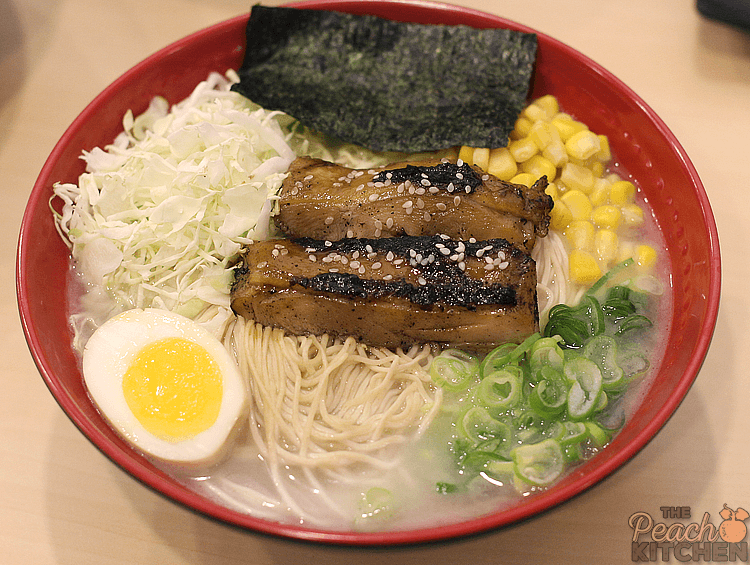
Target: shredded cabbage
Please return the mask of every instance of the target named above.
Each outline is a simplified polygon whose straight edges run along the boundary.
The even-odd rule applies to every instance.
[[[212,306],[216,312],[206,317],[217,328],[232,315],[228,305],[233,266],[242,246],[270,236],[273,202],[295,154],[289,143],[291,118],[278,112],[266,111],[230,89],[237,76],[230,70],[225,77],[215,72],[197,86],[188,98],[170,108],[165,99],[156,97],[146,112],[135,118],[129,110],[123,118],[124,131],[106,149],[96,148],[82,155],[87,167],[76,183],[57,183],[53,194],[63,202],[61,212],[54,212],[58,231],[69,246],[78,271],[89,286],[97,288],[96,300],[102,301],[101,286],[112,300],[107,316],[119,310],[155,306],[195,318]]]

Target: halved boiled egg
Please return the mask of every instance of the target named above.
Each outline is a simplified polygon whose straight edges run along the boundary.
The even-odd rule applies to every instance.
[[[209,465],[220,460],[245,416],[248,407],[246,385],[232,356],[214,335],[190,319],[167,311],[155,309],[133,309],[113,317],[97,329],[86,344],[83,355],[83,376],[90,395],[102,414],[119,433],[141,451],[167,462],[190,465]]]

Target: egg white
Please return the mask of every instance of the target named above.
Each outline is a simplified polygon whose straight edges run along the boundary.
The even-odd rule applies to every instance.
[[[234,360],[226,349],[214,335],[190,319],[167,311],[149,308],[129,310],[110,319],[97,329],[86,344],[83,354],[83,376],[90,395],[101,413],[118,433],[139,450],[164,461],[190,467],[211,465],[221,460],[228,450],[247,412],[247,387]],[[145,429],[130,410],[124,395],[122,385],[123,377],[139,352],[147,345],[164,338],[183,338],[202,346],[218,365],[223,381],[223,395],[217,419],[209,428],[191,438],[174,442],[161,439]]]

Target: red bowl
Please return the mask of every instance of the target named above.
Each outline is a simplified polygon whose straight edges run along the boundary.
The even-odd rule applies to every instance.
[[[452,538],[496,528],[527,518],[567,500],[595,484],[631,459],[660,429],[682,401],[696,377],[708,349],[716,320],[720,290],[720,254],[716,226],[702,183],[683,148],[660,118],[630,89],[609,72],[577,51],[543,34],[538,34],[538,53],[532,96],[554,93],[563,108],[609,139],[613,153],[641,186],[666,240],[674,302],[669,343],[658,374],[646,399],[608,447],[551,488],[512,507],[474,519],[432,528],[374,533],[325,531],[262,520],[235,512],[193,493],[132,450],[103,420],[85,392],[78,359],[72,349],[65,302],[69,254],[54,227],[48,204],[55,181],[74,182],[83,171],[81,152],[109,143],[122,128],[121,119],[127,109],[142,113],[154,95],[164,95],[172,104],[184,98],[210,72],[239,67],[243,56],[246,14],[198,32],[152,55],[119,78],[90,103],[67,130],[47,160],[32,191],[21,226],[17,259],[17,294],[21,321],[31,353],[51,393],[76,426],[110,459],[138,480],[173,500],[219,520],[256,531],[297,539],[343,544],[400,544]],[[532,32],[525,26],[475,10],[415,0],[313,0],[291,4],[297,7],[327,9],[425,23],[464,24],[480,28],[503,27]]]

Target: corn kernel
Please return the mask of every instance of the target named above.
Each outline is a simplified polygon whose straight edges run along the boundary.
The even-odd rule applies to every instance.
[[[535,101],[536,105],[544,109],[548,117],[548,119],[552,119],[559,111],[559,104],[555,96],[547,94],[539,98]]]
[[[518,169],[517,164],[507,147],[492,149],[489,154],[487,172],[504,181],[508,181],[516,175]]]
[[[555,126],[563,142],[565,142],[578,132],[588,129],[586,125],[580,122],[573,120],[570,116],[560,113],[558,113],[556,117],[552,119],[551,123]]]
[[[594,251],[594,239],[596,230],[593,224],[587,220],[573,220],[563,232],[573,248],[586,251]]]
[[[594,185],[592,191],[589,196],[593,206],[596,207],[609,203],[609,193],[611,184],[604,179],[598,178],[594,181]]]
[[[561,199],[569,208],[574,219],[584,220],[589,219],[592,210],[592,206],[590,201],[586,194],[579,190],[571,190],[562,195]]]
[[[568,154],[562,141],[557,134],[554,139],[542,150],[542,155],[552,163],[556,167],[562,167],[569,159]]]
[[[594,238],[594,244],[596,255],[602,264],[608,266],[613,263],[617,257],[619,244],[619,239],[615,231],[608,229],[601,229],[596,231]]]
[[[537,179],[546,176],[548,181],[553,181],[557,173],[557,169],[549,160],[542,156],[537,154],[521,164],[521,168],[523,171],[532,175]]]
[[[605,164],[600,161],[596,160],[591,163],[590,168],[594,176],[598,178],[602,177],[605,171]]]
[[[620,206],[632,203],[634,200],[636,189],[633,183],[625,180],[621,180],[612,184],[610,198],[612,203]]]
[[[657,256],[656,250],[649,245],[639,245],[635,248],[634,259],[641,269],[646,270],[653,268],[656,262]]]
[[[516,121],[514,127],[514,132],[517,136],[517,139],[521,139],[527,137],[533,124],[533,122],[527,118],[523,117],[519,117]]]
[[[551,197],[555,202],[559,199],[560,195],[557,185],[553,182],[549,182],[545,189],[545,193]]]
[[[549,122],[543,121],[539,121],[534,123],[529,132],[528,137],[532,139],[541,151],[556,139],[559,139],[559,135],[557,131]]]
[[[459,151],[458,158],[465,162],[470,163],[472,159],[474,151],[474,148],[469,146],[462,146]]]
[[[570,275],[574,282],[583,285],[588,285],[592,284],[602,276],[602,272],[595,258],[590,254],[584,251],[573,249],[569,256],[569,267]]]
[[[532,175],[528,173],[520,173],[511,178],[509,182],[516,184],[525,185],[523,186],[531,187],[537,179]]]
[[[617,207],[612,205],[603,205],[593,209],[591,213],[591,219],[598,227],[616,230],[620,225],[622,218],[621,210]]]
[[[573,215],[568,207],[562,199],[556,200],[550,214],[551,221],[550,224],[552,228],[559,231],[563,231],[573,219]]]
[[[489,148],[475,148],[471,160],[467,161],[477,166],[484,171],[487,171],[488,167],[489,157],[490,152]]]
[[[511,141],[508,148],[515,160],[519,163],[527,160],[538,152],[538,148],[532,139],[527,136],[522,139]]]
[[[596,134],[588,130],[582,130],[569,137],[565,143],[566,150],[571,157],[577,159],[585,160],[595,155],[600,149],[600,144],[599,139]]]
[[[535,103],[531,103],[522,112],[522,116],[528,119],[533,123],[542,120],[547,120],[552,116],[548,116],[545,109]]]
[[[642,225],[644,221],[644,214],[642,208],[635,204],[628,204],[621,207],[623,224],[628,227],[637,227]]]
[[[609,142],[607,136],[603,135],[597,135],[600,143],[600,150],[596,153],[596,157],[600,162],[606,163],[611,160],[611,152]]]
[[[593,190],[594,182],[594,177],[592,172],[586,168],[569,162],[563,166],[560,177],[560,181],[570,188],[575,190],[579,190],[587,194]]]

